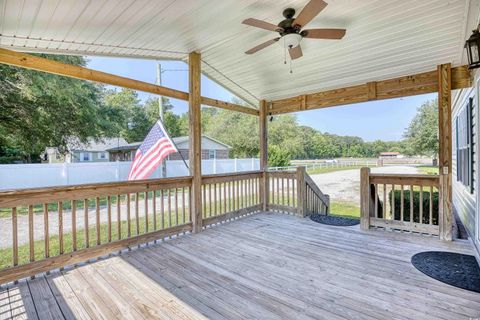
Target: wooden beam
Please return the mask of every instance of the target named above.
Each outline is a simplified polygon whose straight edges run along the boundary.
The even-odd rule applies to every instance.
[[[263,173],[262,180],[260,184],[260,198],[263,204],[263,210],[266,211],[268,206],[268,202],[269,186],[268,180],[269,178],[266,172],[268,165],[268,152],[267,129],[267,106],[265,100],[261,100],[259,108],[260,109],[259,120],[259,133],[260,155],[260,169]]]
[[[189,100],[189,93],[157,85],[141,81],[115,75],[78,66],[68,64],[28,54],[0,48],[0,63],[23,68],[74,78],[122,87],[187,101]],[[201,97],[201,103],[206,105],[248,114],[258,115],[258,110],[235,104],[205,97]]]
[[[361,168],[360,175],[360,209],[361,213],[360,226],[362,230],[368,230],[370,226],[370,183],[369,179],[370,175],[370,168],[366,167]]]
[[[254,115],[258,116],[259,114],[259,110],[254,109],[239,105],[210,98],[205,97],[201,97],[201,104],[219,108],[228,110],[233,111],[240,112],[252,115]]]
[[[201,86],[201,65],[200,54],[195,52],[189,53],[189,141],[189,166],[190,174],[192,177],[192,184],[190,210],[194,233],[199,233],[202,229],[202,197],[201,154]]]
[[[277,114],[294,112],[352,104],[376,100],[380,100],[408,96],[437,92],[439,89],[439,84],[438,70],[386,80],[368,83],[360,85],[336,89],[272,101],[271,108],[268,110],[273,114]],[[469,70],[466,65],[451,69],[451,86],[452,90],[470,87],[472,84]]]
[[[439,200],[439,216],[440,238],[444,240],[452,240],[452,226],[453,222],[452,205],[452,118],[451,103],[452,77],[453,71],[450,64],[438,65],[438,81],[439,85],[438,89],[439,135],[439,171],[440,177]]]

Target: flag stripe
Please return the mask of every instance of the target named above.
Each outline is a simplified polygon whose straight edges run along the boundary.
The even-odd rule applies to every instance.
[[[164,148],[168,149],[169,150],[174,150],[171,152],[175,152],[175,150],[169,147],[168,141],[159,141],[159,144],[153,147],[152,148],[152,149],[148,151],[148,153],[142,156],[142,161],[138,163],[132,171],[132,175],[134,176],[145,167],[154,159],[158,156],[160,151]]]
[[[133,160],[128,177],[129,180],[147,179],[162,162],[167,155],[178,151],[173,142],[168,135],[161,122],[159,119],[154,125],[137,151]]]

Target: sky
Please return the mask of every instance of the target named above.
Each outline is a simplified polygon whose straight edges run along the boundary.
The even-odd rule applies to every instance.
[[[333,134],[358,136],[367,141],[381,140],[388,141],[401,140],[404,132],[413,118],[417,109],[424,101],[435,98],[436,94],[424,95],[394,99],[367,102],[358,104],[300,112],[296,114],[300,124],[312,127],[322,132],[328,132]],[[171,88],[188,92],[188,66],[184,62],[176,61],[163,61],[102,57],[88,57],[88,64],[89,68],[114,74],[150,83],[156,83],[157,64],[160,63],[162,68],[162,85]],[[234,95],[202,75],[201,94],[204,96],[226,101],[231,101]],[[188,111],[188,105],[186,101],[170,99],[174,107],[174,112],[180,114]],[[152,95],[148,93],[138,92],[139,98],[145,100]]]

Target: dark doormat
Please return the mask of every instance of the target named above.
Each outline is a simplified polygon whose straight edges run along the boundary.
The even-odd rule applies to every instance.
[[[411,258],[412,264],[420,271],[428,276],[445,283],[456,287],[480,293],[480,268],[474,256],[456,253],[437,251],[429,251],[416,254]]]
[[[318,223],[335,226],[353,226],[359,224],[359,219],[346,218],[328,215],[314,214],[313,213],[310,217],[311,220]]]

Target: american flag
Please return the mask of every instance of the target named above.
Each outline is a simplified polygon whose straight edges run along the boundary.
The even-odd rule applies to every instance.
[[[129,173],[128,180],[134,180],[147,179],[151,174],[161,163],[166,156],[174,152],[178,152],[174,144],[168,135],[161,121],[159,119],[152,128],[137,151]]]

